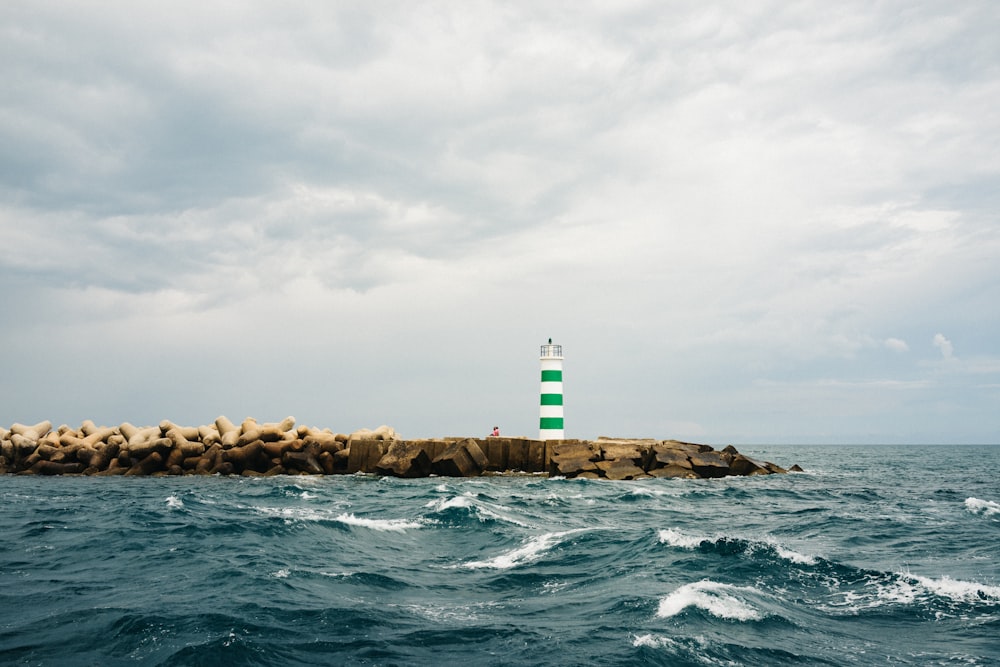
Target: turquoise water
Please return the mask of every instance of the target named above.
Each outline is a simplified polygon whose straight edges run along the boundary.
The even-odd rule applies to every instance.
[[[712,480],[578,481],[535,477],[403,480],[362,476],[251,478],[72,478],[0,476],[0,664],[9,665],[891,665],[1000,665],[1000,447],[742,446],[741,452],[783,465],[802,464],[806,473]]]

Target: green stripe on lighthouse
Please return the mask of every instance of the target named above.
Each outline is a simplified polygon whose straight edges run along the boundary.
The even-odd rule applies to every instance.
[[[546,382],[562,382],[562,370],[541,370],[541,381]]]
[[[560,406],[563,405],[563,394],[541,394],[541,405],[556,405]]]
[[[564,419],[561,417],[540,417],[540,429],[553,429],[558,430],[564,428]]]

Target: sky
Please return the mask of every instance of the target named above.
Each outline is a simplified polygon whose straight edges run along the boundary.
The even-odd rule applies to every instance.
[[[671,437],[703,443],[999,443],[1000,422],[1000,5],[994,1],[533,2],[48,2],[5,0],[0,15],[0,424],[50,422],[208,425],[218,416],[298,423],[342,432],[388,424],[406,438],[502,433],[538,437],[539,346],[550,338],[563,346],[566,437]]]

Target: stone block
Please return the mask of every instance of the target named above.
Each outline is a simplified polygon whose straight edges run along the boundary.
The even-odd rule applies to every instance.
[[[730,470],[730,465],[724,453],[714,451],[691,453],[689,457],[692,469],[701,477],[706,478],[716,478],[728,475]]]
[[[425,477],[430,475],[432,468],[432,461],[423,447],[418,442],[394,441],[389,446],[386,452],[376,465],[375,472],[379,474],[406,478]]]
[[[451,444],[441,455],[434,459],[432,463],[433,471],[438,475],[454,477],[471,477],[480,475],[482,470],[468,450],[468,439]]]
[[[674,465],[667,465],[667,466],[654,469],[647,472],[651,477],[658,478],[673,478],[696,479],[700,478],[698,474],[694,472],[691,468]]]
[[[596,463],[597,467],[603,472],[605,478],[618,481],[623,480],[632,480],[645,475],[645,471],[640,467],[636,465],[633,459],[629,458],[623,458],[610,461],[600,461]]]

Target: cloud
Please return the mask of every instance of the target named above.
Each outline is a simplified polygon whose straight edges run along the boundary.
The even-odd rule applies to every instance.
[[[941,333],[936,333],[933,339],[933,345],[940,350],[943,359],[948,360],[952,359],[954,350],[951,341],[948,339]]]
[[[896,352],[905,352],[909,351],[909,345],[903,340],[891,337],[884,340],[884,345],[886,348]]]
[[[975,414],[982,400],[952,367],[948,391],[928,381],[940,370],[911,359],[907,344],[946,321],[967,359],[996,360],[1000,321],[984,316],[1000,298],[996,179],[1000,176],[996,4],[985,0],[953,5],[870,6],[863,2],[739,5],[630,3],[559,8],[498,3],[275,7],[252,1],[233,8],[182,1],[171,8],[7,3],[0,7],[0,302],[12,325],[0,329],[0,357],[8,379],[0,390],[0,420],[116,418],[191,421],[275,409],[340,429],[389,422],[405,434],[478,433],[499,420],[509,433],[535,431],[535,345],[551,335],[565,346],[569,433],[584,436],[624,429],[642,435],[764,438],[787,427],[767,417],[788,396],[772,388],[820,377],[873,394],[901,385],[963,398]],[[829,419],[830,429],[881,434],[934,412],[925,404],[892,399],[876,423]],[[835,410],[826,389],[795,405],[802,423]],[[48,377],[90,378],[86,395]],[[994,382],[994,364],[984,363],[979,384]],[[941,335],[941,355],[954,360],[952,345]],[[994,416],[966,422],[1000,427]]]

